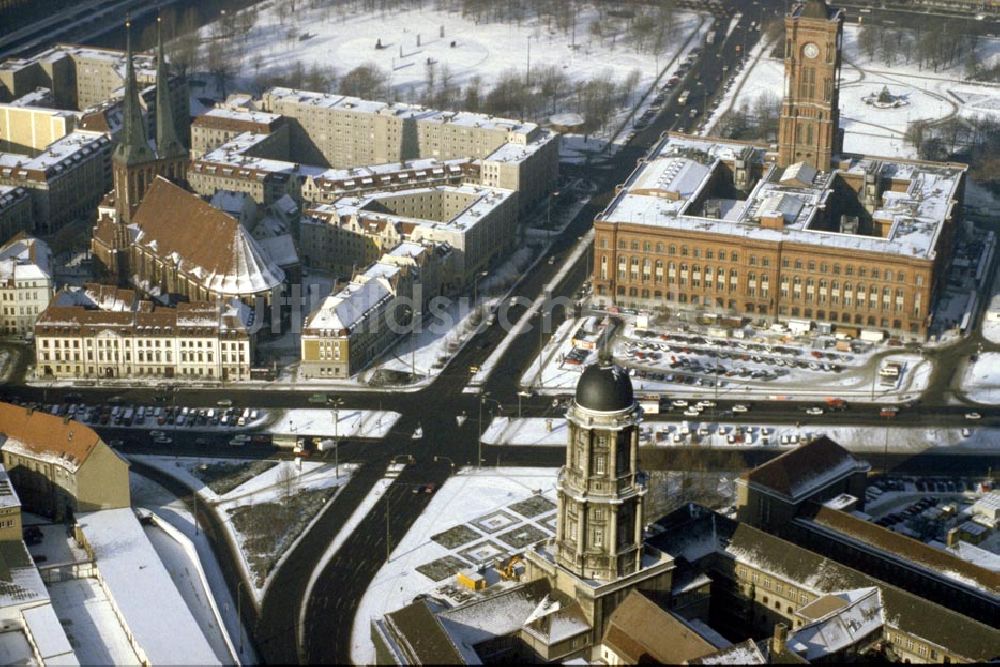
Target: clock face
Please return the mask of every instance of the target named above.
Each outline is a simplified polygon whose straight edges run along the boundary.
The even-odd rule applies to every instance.
[[[819,50],[818,46],[814,43],[809,42],[805,45],[803,49],[803,53],[806,57],[811,59],[816,58],[819,54]]]

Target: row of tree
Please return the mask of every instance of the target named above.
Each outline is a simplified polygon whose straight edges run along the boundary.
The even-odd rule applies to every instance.
[[[970,30],[969,21],[935,20],[933,25],[916,24],[896,27],[880,25],[876,23],[863,23],[858,32],[858,46],[860,51],[869,61],[891,67],[900,64],[914,64],[920,69],[926,68],[937,71],[963,65],[967,78],[982,76],[985,71],[976,52],[982,38],[976,29]]]
[[[970,164],[969,172],[973,180],[995,192],[1000,193],[1000,119],[990,115],[979,115],[970,117],[956,116],[942,122],[917,121],[910,123],[904,136],[905,141],[916,148],[921,159],[938,161],[955,160]]]

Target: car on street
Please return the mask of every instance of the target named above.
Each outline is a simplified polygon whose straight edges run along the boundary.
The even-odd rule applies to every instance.
[[[732,407],[732,413],[745,413],[749,411],[749,406],[742,404],[737,404]]]
[[[812,416],[818,416],[824,414],[824,408],[816,406],[813,406],[806,409],[805,414]]]
[[[172,443],[172,438],[162,435],[154,438],[153,441],[154,443],[160,445],[166,445]]]
[[[965,419],[970,420],[977,420],[981,419],[981,414],[977,412],[970,412],[965,414]]]

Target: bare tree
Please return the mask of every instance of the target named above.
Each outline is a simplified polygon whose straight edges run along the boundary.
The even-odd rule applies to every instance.
[[[166,45],[168,57],[172,65],[178,69],[183,76],[197,65],[200,40],[198,33],[199,17],[197,10],[192,7],[186,10],[176,25],[174,31],[175,38]]]
[[[346,73],[339,81],[338,90],[340,94],[364,98],[372,98],[377,97],[383,92],[387,77],[384,71],[372,63],[366,63],[355,68]]]
[[[235,72],[234,65],[230,56],[226,50],[222,40],[216,39],[210,42],[206,56],[206,63],[209,73],[216,78],[223,100],[226,96],[226,86],[233,79]]]
[[[287,500],[293,497],[298,486],[298,477],[295,472],[290,463],[284,462],[278,465],[282,466],[277,475],[277,485],[281,492],[284,499]]]

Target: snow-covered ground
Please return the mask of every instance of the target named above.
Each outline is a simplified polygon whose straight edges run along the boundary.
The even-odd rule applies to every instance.
[[[966,368],[962,383],[962,388],[968,398],[976,402],[991,404],[1000,404],[1000,352],[988,352],[979,355],[978,359]]]
[[[893,348],[874,346],[861,351],[840,352],[823,344],[833,337],[791,338],[771,331],[755,330],[745,339],[722,339],[701,335],[706,342],[698,344],[661,339],[659,334],[680,334],[678,327],[655,327],[655,337],[642,337],[635,334],[637,327],[630,323],[616,336],[613,349],[617,362],[633,370],[633,384],[636,390],[699,398],[785,400],[790,398],[835,396],[854,401],[900,402],[915,399],[927,386],[933,366],[930,360],[916,353],[890,352]],[[547,395],[564,395],[572,393],[586,364],[595,357],[592,352],[584,363],[578,365],[565,362],[573,348],[573,335],[585,319],[581,318],[560,327],[543,350],[540,375],[538,356],[526,367],[520,383]],[[904,365],[901,380],[893,387],[875,379],[877,363],[896,362]],[[717,361],[707,353],[731,355],[717,362],[729,372],[746,370],[746,375],[717,375],[707,372]],[[629,351],[636,343],[663,346],[656,360],[640,349],[644,358]],[[694,372],[683,366],[671,368],[674,358],[697,359],[702,366],[702,372]],[[668,381],[669,376],[696,376],[703,384],[688,384]],[[755,379],[748,374],[753,371],[782,373],[774,380]],[[840,365],[841,373],[822,369],[822,363]],[[689,332],[683,336],[698,336],[688,324]],[[765,352],[764,345],[783,352]],[[807,364],[804,369],[788,362]],[[710,385],[718,379],[718,389]]]
[[[255,664],[257,660],[249,641],[238,642],[240,632],[237,605],[229,590],[216,557],[208,540],[203,532],[197,528],[193,517],[185,504],[157,483],[135,473],[130,473],[130,489],[134,506],[151,511],[160,519],[167,522],[191,541],[195,548],[201,565],[229,636],[238,646],[242,643],[242,652],[239,659],[242,664]],[[248,636],[244,630],[243,638]]]
[[[568,436],[567,422],[562,416],[550,418],[525,418],[497,417],[492,419],[482,437],[482,443],[493,445],[536,446],[565,446]]]
[[[298,434],[314,436],[319,435],[335,436],[339,438],[363,437],[368,438],[383,438],[391,429],[401,415],[397,412],[347,409],[333,410],[329,408],[314,409],[310,408],[296,408],[277,411],[272,420],[265,429],[268,433],[285,435]]]
[[[546,536],[554,532],[548,524],[554,513],[556,468],[502,468],[464,469],[447,480],[392,553],[390,561],[379,570],[361,600],[352,630],[352,661],[356,664],[374,664],[374,648],[370,639],[370,621],[404,606],[420,593],[448,594],[439,590],[453,581],[453,577],[447,576],[435,583],[416,568],[447,557],[456,566],[469,567],[475,559],[488,558],[487,553],[508,554],[515,550],[503,542],[503,535],[518,527],[529,527]],[[530,517],[524,516],[509,506],[536,495],[537,490],[541,492],[545,504],[552,503],[552,507]],[[458,529],[452,548],[447,548],[433,538],[450,529]]]
[[[579,2],[572,14],[573,26],[564,31],[538,17],[530,3],[520,22],[503,23],[490,20],[488,11],[480,17],[442,9],[435,3],[419,3],[387,11],[374,11],[343,3],[325,3],[314,9],[309,3],[299,2],[291,12],[288,0],[274,0],[260,5],[255,27],[232,38],[228,51],[241,57],[237,60],[237,76],[251,81],[259,74],[288,74],[300,62],[307,72],[314,65],[333,68],[339,76],[361,65],[374,64],[389,76],[385,86],[396,99],[407,100],[426,94],[428,86],[428,61],[435,67],[435,84],[464,88],[477,80],[483,97],[496,81],[511,71],[524,72],[527,66],[556,65],[570,80],[569,90],[575,90],[575,83],[606,75],[616,82],[624,80],[635,69],[641,74],[635,89],[644,91],[657,76],[658,67],[666,64],[701,20],[695,13],[676,11],[672,30],[657,50],[648,45],[640,51],[635,40],[626,35],[624,22],[615,22],[600,14],[595,4]],[[214,38],[219,26],[210,23],[200,30],[205,43]],[[588,28],[600,22],[605,34],[595,37]],[[555,113],[577,110],[557,107]],[[575,101],[575,95],[566,95],[564,99]]]
[[[854,452],[882,452],[888,439],[888,448],[893,451],[917,452],[932,447],[948,447],[962,449],[1000,448],[1000,430],[970,427],[966,435],[963,429],[943,429],[909,428],[901,426],[869,427],[841,427],[813,425],[809,421],[823,419],[803,416],[802,426],[782,425],[768,426],[749,420],[735,421],[730,417],[715,420],[707,408],[701,417],[695,417],[682,422],[646,421],[641,426],[640,446],[700,446],[726,449],[745,448],[792,448],[823,433]],[[564,447],[568,438],[565,418],[558,416],[551,418],[494,418],[484,433],[483,442],[490,445]],[[764,432],[769,443],[764,445]],[[731,436],[736,442],[729,442]]]
[[[1000,321],[984,321],[982,325],[982,336],[992,343],[1000,343]]]
[[[238,545],[243,569],[255,600],[259,605],[267,588],[283,559],[283,554],[260,584],[251,563],[258,554],[247,545],[248,537],[237,528],[232,516],[232,511],[243,507],[279,503],[291,492],[300,495],[306,491],[317,491],[345,485],[356,468],[355,464],[341,464],[338,472],[333,464],[322,462],[282,461],[221,495],[211,490],[195,471],[217,464],[234,465],[254,463],[248,460],[166,457],[147,455],[134,455],[134,460],[157,468],[177,479],[196,492],[200,500],[213,509],[229,533],[229,537]],[[284,553],[291,551],[297,541],[307,532],[322,510],[320,505],[300,533],[285,541]],[[323,504],[329,503],[335,494]]]
[[[890,68],[879,60],[872,62],[858,46],[858,25],[845,25],[843,80],[840,97],[841,126],[845,129],[844,151],[889,157],[916,158],[916,149],[902,140],[908,124],[918,120],[937,121],[955,116],[996,115],[1000,112],[1000,84],[968,81],[962,80],[964,63],[936,72],[929,68],[921,70],[913,63],[898,62]],[[766,92],[780,98],[783,87],[783,62],[765,55],[751,69],[742,87],[734,85],[719,106],[720,111],[728,109],[739,89],[738,105],[748,101],[752,109],[757,98]],[[886,85],[892,95],[900,97],[904,104],[896,108],[877,109],[866,103],[863,98],[879,93]],[[979,48],[984,57],[993,56],[1000,48],[1000,39],[981,39]]]

